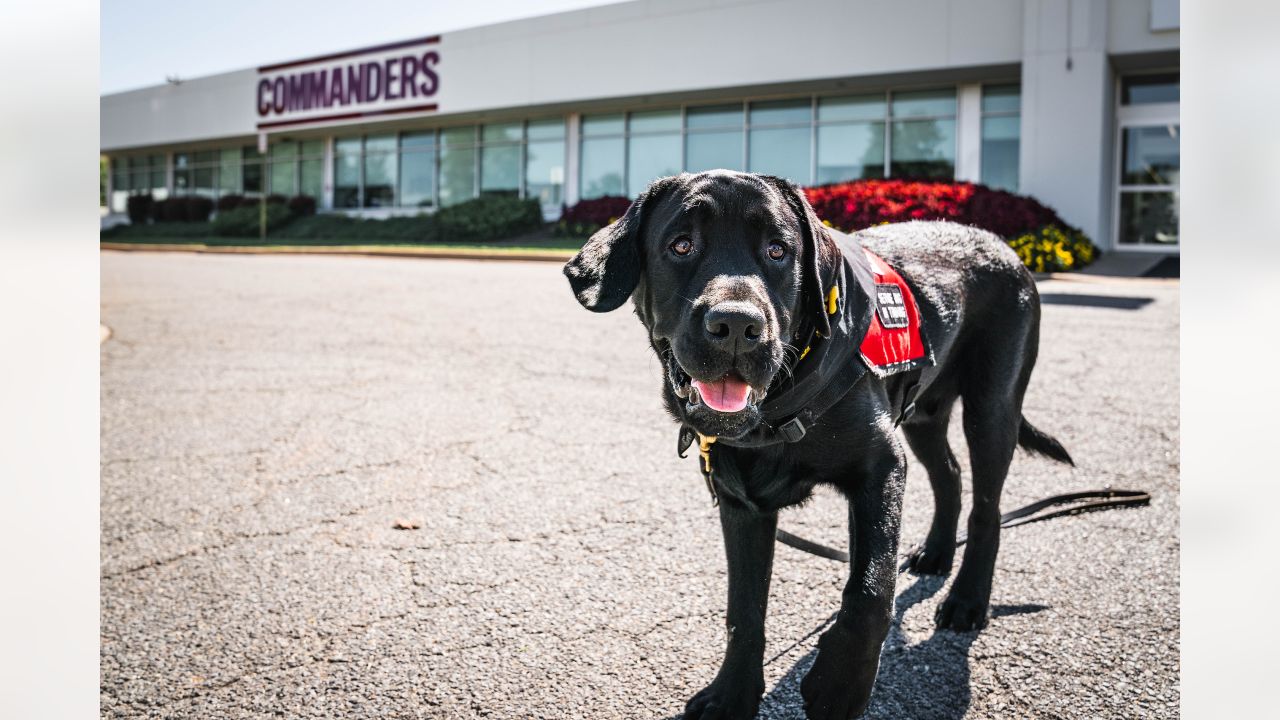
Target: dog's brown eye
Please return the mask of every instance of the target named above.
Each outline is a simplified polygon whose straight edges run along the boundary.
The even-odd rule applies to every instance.
[[[786,254],[786,247],[780,243],[770,243],[766,250],[769,257],[774,260],[780,260],[784,258]]]
[[[679,238],[671,243],[670,248],[676,255],[683,256],[688,255],[693,249],[693,242],[688,238]]]

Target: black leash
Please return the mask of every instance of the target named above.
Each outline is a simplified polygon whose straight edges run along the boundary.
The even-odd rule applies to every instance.
[[[1060,517],[1117,508],[1147,506],[1152,496],[1146,491],[1105,488],[1101,490],[1091,490],[1060,494],[1039,500],[1001,515],[1001,528],[1010,528]],[[796,549],[821,557],[845,563],[849,561],[849,553],[796,536],[779,528],[776,532],[777,541]],[[917,545],[909,550],[899,568],[900,574],[907,570],[909,559],[921,546]],[[963,533],[956,540],[957,548],[967,543],[967,535]],[[1043,512],[1047,509],[1066,505],[1059,509]]]

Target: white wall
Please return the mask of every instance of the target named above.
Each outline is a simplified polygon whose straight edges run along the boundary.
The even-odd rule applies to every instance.
[[[454,32],[441,37],[439,115],[707,89],[1000,64],[1016,64],[1022,56],[1022,0],[804,0],[641,0]],[[255,69],[102,97],[101,142],[104,151],[254,134],[256,122]]]

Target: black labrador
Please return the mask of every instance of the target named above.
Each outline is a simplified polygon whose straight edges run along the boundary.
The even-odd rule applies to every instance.
[[[915,412],[900,424],[907,443],[927,471],[935,497],[935,515],[925,543],[908,561],[915,573],[946,575],[952,567],[961,501],[960,468],[949,446],[946,432],[955,400],[963,398],[963,427],[971,457],[974,491],[963,563],[935,619],[939,628],[969,632],[986,623],[1000,529],[999,497],[1016,446],[1071,463],[1063,446],[1022,418],[1022,402],[1037,355],[1040,309],[1034,280],[1005,242],[987,231],[945,222],[916,222],[880,226],[846,236],[823,226],[801,192],[785,179],[717,170],[659,179],[640,195],[621,219],[594,234],[564,269],[578,301],[592,312],[612,311],[630,298],[666,371],[662,391],[671,416],[698,435],[718,438],[709,455],[728,561],[727,649],[720,672],[686,704],[685,718],[748,718],[756,714],[763,691],[764,624],[779,509],[804,501],[819,482],[837,487],[848,499],[851,568],[836,621],[818,641],[818,654],[800,689],[810,718],[850,718],[861,714],[868,703],[892,614],[906,458],[894,432],[903,390],[897,378],[861,372],[850,388],[829,383],[817,394],[839,399],[810,421],[802,437],[779,441],[768,412],[771,400],[799,383],[808,347],[839,348],[826,374],[857,361],[849,348],[867,329],[876,301],[851,274],[850,251],[865,245],[900,273],[913,293],[935,362],[915,374]],[[832,316],[831,285],[843,286],[842,314]]]

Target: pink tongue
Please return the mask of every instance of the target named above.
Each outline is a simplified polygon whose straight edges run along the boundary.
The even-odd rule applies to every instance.
[[[692,380],[692,384],[698,391],[704,404],[714,410],[721,412],[737,412],[746,407],[751,387],[746,382],[734,376],[730,375],[718,381],[707,383],[697,380]]]

